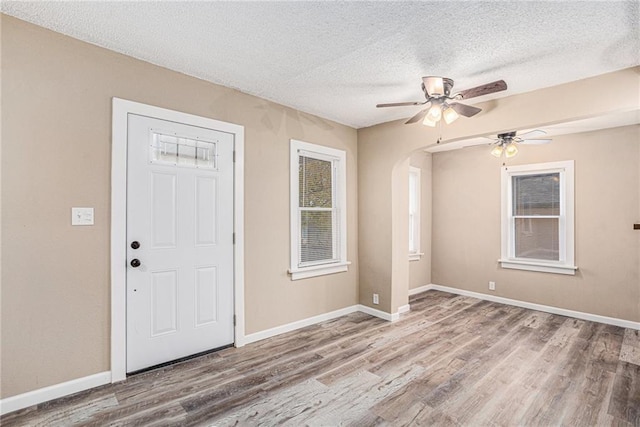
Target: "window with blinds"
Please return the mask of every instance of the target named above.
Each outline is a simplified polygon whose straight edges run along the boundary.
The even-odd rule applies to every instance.
[[[293,280],[338,272],[347,271],[346,244],[346,151],[331,148],[295,140],[291,140],[291,266],[289,270]]]
[[[565,274],[575,274],[574,255],[574,188],[573,161],[558,162],[504,167],[502,171],[502,255],[500,260],[502,267]]]
[[[315,158],[300,153],[298,170],[299,180],[299,221],[300,225],[299,248],[299,266],[311,265],[319,263],[331,262],[337,259],[336,252],[337,212],[334,200],[334,182],[335,182],[333,161]]]

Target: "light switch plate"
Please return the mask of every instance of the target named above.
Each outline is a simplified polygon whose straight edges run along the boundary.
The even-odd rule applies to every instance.
[[[94,225],[94,208],[88,207],[72,207],[71,210],[72,217],[71,220],[71,226],[88,225]]]

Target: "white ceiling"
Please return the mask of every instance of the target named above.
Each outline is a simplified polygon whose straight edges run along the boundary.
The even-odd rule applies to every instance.
[[[0,8],[2,12],[106,48],[357,128],[412,116],[420,107],[376,108],[376,103],[424,100],[419,79],[426,74],[454,78],[457,91],[504,78],[510,88],[506,91],[472,100],[478,102],[564,83],[640,64],[640,1],[596,2],[577,1],[511,2],[443,2],[292,1],[288,2],[145,1],[133,2],[21,2],[2,0]]]

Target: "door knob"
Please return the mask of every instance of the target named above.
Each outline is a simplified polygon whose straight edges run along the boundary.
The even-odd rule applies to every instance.
[[[138,259],[133,259],[132,261],[131,259],[130,265],[135,268],[139,267],[141,264],[140,260]]]
[[[131,248],[134,249],[138,249],[140,247],[140,243],[137,241],[133,241],[131,244]]]

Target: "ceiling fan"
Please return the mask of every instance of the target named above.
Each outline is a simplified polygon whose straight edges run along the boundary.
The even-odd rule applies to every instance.
[[[377,104],[376,107],[380,108],[387,107],[423,105],[428,104],[426,108],[422,110],[405,122],[405,124],[410,124],[422,120],[424,125],[435,127],[438,122],[443,118],[448,125],[460,116],[471,117],[480,112],[480,108],[459,103],[454,101],[476,97],[502,91],[507,89],[507,84],[502,80],[497,81],[469,89],[454,94],[450,93],[454,85],[454,81],[449,78],[430,76],[425,76],[421,86],[426,98],[425,102],[406,102]]]
[[[519,131],[514,131],[502,133],[488,137],[495,140],[492,144],[495,147],[491,150],[491,154],[499,158],[504,153],[505,157],[510,158],[516,155],[518,151],[517,144],[529,144],[536,145],[549,143],[553,140],[547,138],[543,139],[529,139],[534,136],[541,136],[546,134],[546,132],[542,130],[533,130],[520,134],[516,133]],[[523,138],[524,136],[528,136],[528,140]]]

